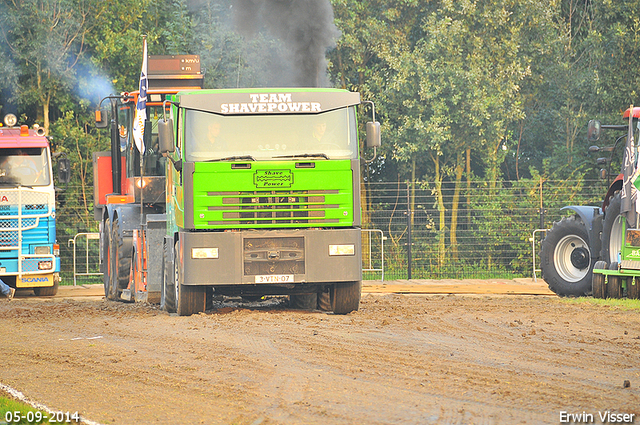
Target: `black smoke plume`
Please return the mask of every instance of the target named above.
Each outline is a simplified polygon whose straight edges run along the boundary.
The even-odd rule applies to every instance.
[[[334,18],[332,6],[329,0],[233,0],[233,6],[235,27],[239,33],[247,37],[254,35],[258,32],[264,30],[284,44],[283,49],[287,55],[288,63],[281,64],[291,69],[292,78],[291,85],[301,87],[320,87],[328,85],[326,51],[333,47],[340,33],[334,23]],[[290,69],[283,69],[284,74]]]

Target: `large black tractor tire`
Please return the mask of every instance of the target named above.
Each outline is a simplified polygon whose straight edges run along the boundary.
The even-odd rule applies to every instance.
[[[183,272],[181,262],[179,257],[180,249],[180,240],[175,243],[174,258],[174,264],[175,284],[174,282],[176,311],[179,316],[188,316],[206,311],[206,302],[207,286],[202,286],[182,285],[182,280]]]
[[[290,307],[294,309],[311,310],[315,310],[317,306],[317,300],[318,298],[317,294],[313,293],[311,294],[294,294],[290,295]]]
[[[175,294],[174,267],[171,258],[171,246],[166,243],[163,246],[163,282],[161,288],[161,309],[171,313],[176,313]]]
[[[616,299],[622,298],[622,276],[608,275],[607,292],[607,298]],[[618,262],[612,262],[609,267],[610,270],[618,270]]]
[[[103,269],[103,281],[105,298],[109,299],[110,290],[111,282],[111,265],[110,234],[110,220],[107,218],[104,223],[102,234],[102,246],[104,258]]]
[[[592,297],[602,299],[606,298],[606,284],[605,286],[606,277],[604,274],[593,272],[592,277]],[[606,261],[599,261],[594,264],[594,269],[606,269]]]
[[[606,209],[603,222],[602,245],[601,258],[608,264],[619,261],[618,255],[621,249],[623,241],[623,235],[622,230],[624,217],[620,215],[621,203],[621,196],[619,190],[611,199],[609,204]]]
[[[332,307],[334,314],[347,314],[353,311],[358,311],[361,295],[362,281],[353,281],[355,282],[337,283],[333,286],[331,298],[332,300]]]
[[[111,285],[108,298],[112,300],[119,300],[123,289],[127,288],[129,284],[132,256],[132,238],[124,236],[124,232],[121,228],[118,216],[113,221],[111,236],[112,253],[111,281]]]
[[[541,257],[542,276],[551,290],[560,296],[582,296],[587,295],[591,292],[592,284],[592,272],[594,264],[591,260],[591,252],[588,242],[588,234],[585,224],[576,216],[564,217],[560,222],[554,223],[553,227],[542,242]]]
[[[632,299],[640,299],[640,278],[636,277],[636,278],[629,277],[627,281],[627,298]]]

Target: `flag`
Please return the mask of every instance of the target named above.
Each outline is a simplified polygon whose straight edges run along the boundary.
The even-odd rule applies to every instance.
[[[637,191],[635,187],[634,182],[637,177],[636,172],[636,161],[633,125],[633,105],[629,110],[629,120],[628,131],[623,160],[623,183],[621,193],[621,207],[620,212],[625,216],[630,227],[635,227],[637,219],[637,211],[636,207],[637,195]]]
[[[143,138],[145,122],[147,117],[146,112],[146,106],[148,85],[147,72],[147,43],[145,37],[143,44],[143,59],[141,72],[140,76],[139,91],[133,128],[133,135],[135,143],[140,153],[143,154],[145,150]]]

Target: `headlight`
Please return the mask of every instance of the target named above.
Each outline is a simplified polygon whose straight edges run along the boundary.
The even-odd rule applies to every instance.
[[[13,127],[17,123],[17,119],[15,115],[13,114],[7,114],[4,118],[4,122],[7,127]]]
[[[192,253],[191,255],[192,259],[217,259],[219,254],[219,248],[192,248]]]
[[[50,247],[48,246],[36,246],[35,249],[35,254],[38,255],[49,255],[50,253]]]
[[[355,245],[351,244],[347,245],[329,245],[329,255],[332,256],[351,256],[355,255]]]

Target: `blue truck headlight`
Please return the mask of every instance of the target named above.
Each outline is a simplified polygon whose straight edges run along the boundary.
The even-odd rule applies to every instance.
[[[35,249],[35,254],[38,255],[48,255],[51,253],[50,248],[49,246],[36,246]]]

